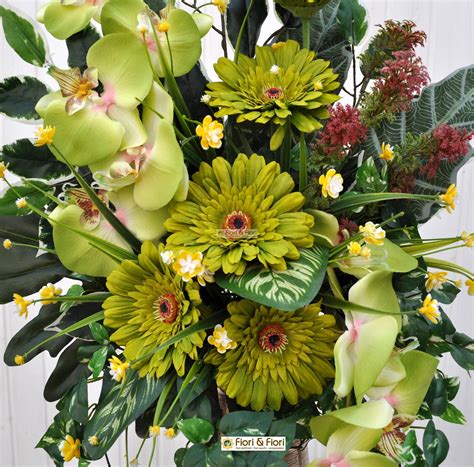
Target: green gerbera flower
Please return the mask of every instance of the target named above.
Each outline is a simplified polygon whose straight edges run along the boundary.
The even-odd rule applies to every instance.
[[[196,360],[198,356],[198,348],[203,346],[205,331],[194,333],[171,346],[153,354],[154,349],[187,327],[199,321],[201,316],[199,286],[193,282],[184,283],[180,277],[175,275],[171,268],[163,263],[161,255],[163,248],[159,248],[147,240],[143,245],[137,261],[126,260],[111,273],[107,280],[107,288],[113,295],[104,302],[105,317],[104,325],[118,330],[111,335],[111,340],[121,346],[125,346],[124,355],[128,361],[140,360],[131,366],[138,369],[140,376],[150,375],[163,376],[172,365],[179,376],[184,375],[186,357]]]
[[[223,323],[229,338],[237,343],[235,350],[229,350],[223,355],[214,350],[206,357],[207,361],[217,365],[216,383],[231,398],[235,398],[237,403],[244,407],[250,405],[253,410],[259,411],[267,407],[279,411],[283,398],[293,405],[312,395],[321,394],[328,378],[334,378],[334,368],[328,360],[332,359],[334,343],[339,334],[333,315],[322,315],[319,304],[312,304],[292,312],[285,312],[246,300],[231,302],[228,306],[230,317]]]
[[[276,43],[271,46],[257,47],[255,59],[241,55],[237,64],[227,58],[220,58],[214,68],[223,82],[210,82],[208,94],[211,98],[209,105],[221,108],[215,116],[237,115],[237,122],[250,121],[262,124],[274,123],[278,127],[271,139],[270,147],[273,151],[280,146],[285,136],[285,124],[292,124],[301,132],[312,132],[322,127],[320,120],[329,117],[328,106],[338,100],[339,96],[329,92],[338,88],[337,76],[329,66],[331,62],[315,58],[315,53],[306,49],[301,49],[296,41],[290,40],[284,43]]]
[[[314,223],[314,219],[309,213],[299,212],[306,200],[300,192],[292,192],[294,181],[287,172],[280,173],[280,165],[275,162],[266,163],[264,157],[253,155],[249,158],[241,153],[236,159],[232,166],[222,157],[215,158],[211,165],[202,163],[198,172],[193,175],[186,201],[176,203],[170,207],[170,218],[164,223],[167,230],[172,233],[167,242],[169,248],[176,251],[183,249],[202,252],[205,256],[204,264],[209,271],[214,272],[222,269],[224,273],[243,274],[249,261],[257,261],[269,268],[285,271],[287,259],[298,259],[300,255],[298,248],[310,248],[314,242],[310,230]]]

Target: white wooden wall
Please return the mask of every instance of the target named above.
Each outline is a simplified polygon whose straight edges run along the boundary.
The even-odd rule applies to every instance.
[[[1,401],[0,420],[0,467],[52,466],[46,455],[34,447],[55,414],[54,404],[46,403],[42,397],[43,387],[55,364],[53,360],[43,355],[21,368],[7,368],[0,362],[0,397]],[[421,54],[429,70],[433,81],[438,81],[455,69],[474,62],[474,1],[468,0],[364,0],[370,12],[371,31],[386,19],[413,19],[428,35],[428,45]],[[437,424],[447,433],[451,445],[450,455],[443,465],[447,467],[469,467],[474,465],[473,430],[474,417],[473,402],[473,385],[466,373],[447,356],[440,367],[450,375],[459,375],[462,381],[461,389],[455,401],[456,405],[463,410],[468,421],[468,426],[451,425],[438,420]],[[422,230],[425,237],[451,236],[464,230],[474,231],[474,163],[470,162],[460,173],[458,182],[460,197],[457,210],[451,215],[444,212],[429,222]],[[1,36],[1,57],[0,78],[15,75],[31,75],[49,81],[44,72],[21,61],[11,50]],[[449,314],[459,331],[474,335],[474,318],[473,301],[464,290],[456,302],[455,307],[447,307]],[[14,305],[0,306],[0,351],[2,355],[8,340],[20,329],[24,322],[15,312]],[[17,123],[2,118],[0,128],[0,144],[6,144],[23,137],[31,137],[34,127]],[[172,441],[160,438],[154,465],[162,467],[174,466],[173,453],[182,442],[180,438]],[[474,269],[473,252],[464,249],[446,253],[444,258],[458,263],[470,269]],[[209,65],[219,56],[218,42],[212,34],[204,39],[205,62]],[[64,45],[48,36],[52,58],[57,65],[67,66]],[[10,0],[10,4],[33,18],[42,1]],[[122,439],[113,449],[110,455],[112,466],[123,466],[124,444]],[[263,37],[267,37],[276,27],[275,19],[270,19],[264,24]],[[139,442],[131,434],[130,453],[134,455]],[[311,446],[310,459],[318,456],[319,449],[314,442]],[[146,448],[141,457],[141,465],[148,464],[148,452]],[[96,462],[93,466],[102,466],[106,463]],[[214,76],[209,66],[209,75]]]

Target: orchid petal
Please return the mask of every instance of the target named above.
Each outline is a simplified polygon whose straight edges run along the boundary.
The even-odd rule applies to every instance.
[[[183,153],[175,135],[172,125],[164,120],[157,123],[156,132],[156,138],[154,146],[151,152],[140,171],[139,176],[135,185],[134,195],[136,203],[142,208],[152,210],[161,208],[167,205],[172,199],[177,191],[183,176],[182,167],[184,163]]]
[[[189,174],[187,168],[185,164],[183,164],[183,178],[173,198],[173,200],[178,202],[185,201],[187,198],[189,187]]]
[[[330,437],[327,444],[327,452],[328,456],[336,454],[345,457],[350,452],[354,450],[369,451],[376,446],[383,432],[383,429],[370,429],[351,425],[350,425],[337,429]]]
[[[315,243],[325,247],[330,248],[338,244],[340,240],[339,237],[339,224],[336,217],[323,211],[311,209],[307,211],[315,218],[315,227],[312,232],[315,238]]]
[[[73,165],[82,166],[91,164],[111,156],[119,150],[124,132],[122,125],[110,119],[104,112],[96,111],[89,107],[82,110],[72,115],[68,115],[65,108],[65,100],[58,99],[50,103],[46,110],[44,118],[45,124],[56,127],[56,133],[54,139],[54,144],[62,154]]]
[[[115,205],[116,210],[116,214],[135,236],[141,241],[151,240],[152,241],[157,240],[167,233],[163,223],[168,219],[169,215],[167,207],[162,208],[154,211],[146,210],[141,209],[134,201],[133,192],[133,185],[116,192],[109,192],[109,200]]]
[[[51,93],[47,94],[41,98],[40,98],[35,107],[36,112],[40,115],[40,117],[44,119],[45,114],[48,106],[49,106],[49,104],[58,99],[64,102],[63,100],[61,91],[56,91]]]
[[[88,66],[98,68],[99,77],[110,100],[107,104],[116,104],[121,107],[134,108],[149,94],[153,80],[152,72],[142,43],[135,35],[128,33],[115,33],[103,37],[90,48],[87,55]]]
[[[350,467],[395,467],[399,464],[385,455],[371,452],[358,451],[354,450],[347,454],[345,459]]]
[[[162,87],[155,83],[154,82],[149,95],[145,98],[142,120],[148,134],[148,141],[151,145],[155,140],[156,123],[163,118],[170,123],[173,123],[174,111],[174,103],[171,97]]]
[[[336,373],[335,377],[334,390],[339,397],[346,397],[352,390],[354,383],[354,369],[355,357],[352,338],[350,332],[347,331],[339,337],[335,345],[334,350],[335,367]]]
[[[56,39],[63,40],[67,39],[74,34],[84,29],[90,22],[97,10],[97,6],[87,5],[87,4],[80,6],[65,6],[58,3],[50,3],[41,14],[45,27]]]
[[[139,113],[137,109],[127,109],[114,105],[108,108],[107,113],[113,120],[121,123],[125,131],[120,148],[121,150],[133,147],[137,147],[143,145],[147,139],[147,133],[140,119]]]
[[[402,354],[401,359],[407,375],[394,389],[388,399],[394,402],[394,406],[399,413],[411,415],[416,415],[424,399],[437,368],[439,362],[436,358],[424,352],[415,350]]]
[[[140,12],[144,11],[147,7],[145,3],[139,0],[111,0],[102,8],[101,21],[102,30],[104,35],[121,32],[129,32],[136,33],[138,21],[137,17]]]
[[[59,206],[52,212],[50,216],[53,220],[53,238],[56,252],[61,262],[64,266],[72,271],[82,274],[99,277],[107,277],[118,264],[107,255],[90,244],[88,239],[69,229],[75,229],[108,241],[125,249],[130,250],[129,246],[111,226],[106,221],[101,221],[95,229],[91,230],[84,227],[81,223],[82,209],[74,204],[66,207]]]
[[[390,393],[397,384],[406,377],[406,371],[401,359],[401,354],[397,353],[393,353],[372,387],[365,393],[372,399],[380,399],[390,394]]]
[[[204,37],[210,30],[213,24],[213,20],[212,16],[202,13],[194,13],[191,15],[200,33],[201,37]]]

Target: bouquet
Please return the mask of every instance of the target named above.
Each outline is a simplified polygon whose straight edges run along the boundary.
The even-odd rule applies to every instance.
[[[14,301],[26,323],[5,348],[6,365],[24,365],[45,350],[58,361],[43,391],[47,401],[57,401],[57,414],[37,446],[46,450],[56,465],[76,459],[82,467],[103,457],[131,424],[151,450],[150,460],[128,452],[124,464],[152,463],[158,436],[182,433],[189,442],[175,453],[176,466],[303,465],[306,442],[312,438],[327,446],[325,457],[311,461],[313,466],[438,466],[446,457],[450,444],[436,425],[436,416],[455,424],[466,420],[453,403],[460,381],[438,370],[439,360],[449,353],[463,369],[473,370],[473,339],[456,330],[441,306],[453,302],[462,287],[474,295],[474,272],[435,257],[442,250],[473,247],[474,235],[467,231],[445,238],[422,239],[417,229],[440,209],[455,210],[457,170],[472,157],[474,67],[463,68],[433,85],[417,52],[427,38],[412,21],[385,21],[360,54],[355,51],[367,32],[366,9],[355,0],[274,0],[282,26],[265,41],[258,35],[269,10],[265,1],[216,0],[206,4],[153,0],[65,0],[48,2],[36,18],[54,38],[66,41],[69,68],[55,65],[39,27],[12,9],[0,7],[6,41],[24,61],[46,69],[56,85],[52,88],[33,77],[10,77],[0,84],[0,112],[31,123],[42,121],[34,140],[23,139],[3,147],[0,158],[0,177],[6,187],[1,199],[0,303]],[[218,79],[210,82],[200,61],[201,39],[208,33],[220,38],[223,54],[213,66]],[[283,448],[263,451],[234,450],[241,436],[280,440]],[[68,290],[61,290],[57,284],[62,277],[76,280]],[[28,320],[29,306],[41,304],[38,315]],[[88,384],[100,385],[100,396],[93,398]]]

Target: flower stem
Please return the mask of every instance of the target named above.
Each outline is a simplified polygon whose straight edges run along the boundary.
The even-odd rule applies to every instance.
[[[302,27],[303,43],[303,48],[309,49],[310,47],[310,39],[311,23],[311,19],[309,18],[303,18],[301,19],[302,23]]]
[[[250,13],[254,3],[254,0],[250,0],[250,2],[246,13],[241,26],[239,32],[236,44],[234,58],[234,62],[238,65],[238,61],[240,52],[241,44],[245,28],[246,28]]]
[[[304,134],[302,131],[300,134],[300,148],[299,171],[299,191],[302,192],[307,189],[308,180],[307,157],[307,148]]]

